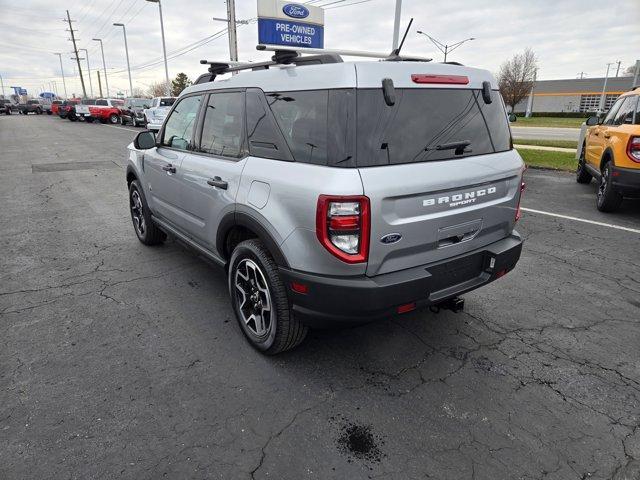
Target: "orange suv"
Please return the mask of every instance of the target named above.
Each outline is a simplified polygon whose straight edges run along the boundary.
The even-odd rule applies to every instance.
[[[594,177],[599,180],[597,195],[597,209],[604,212],[614,212],[620,205],[624,197],[640,197],[640,86],[636,86],[634,89],[621,95],[603,119],[597,116],[589,117],[586,122],[587,127],[581,147],[578,151],[577,182],[587,184]]]

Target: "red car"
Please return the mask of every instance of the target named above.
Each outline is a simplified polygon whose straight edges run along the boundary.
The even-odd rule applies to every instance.
[[[62,103],[62,101],[60,100],[54,100],[51,105],[51,114],[56,115],[58,115],[59,108]]]
[[[124,100],[118,99],[97,99],[95,105],[89,106],[89,111],[92,117],[103,123],[117,124],[120,123],[121,109],[124,105]]]

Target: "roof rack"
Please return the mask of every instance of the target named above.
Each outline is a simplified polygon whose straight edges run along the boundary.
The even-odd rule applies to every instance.
[[[246,70],[259,70],[268,69],[270,66],[294,64],[300,66],[318,64],[341,63],[343,60],[339,55],[330,53],[325,53],[317,55],[300,56],[296,51],[290,50],[277,50],[270,61],[258,62],[219,62],[215,61],[201,60],[199,64],[209,65],[208,73],[199,76],[193,84],[205,83],[214,81],[217,76],[222,74]]]
[[[381,59],[387,61],[407,61],[430,62],[432,58],[416,57],[402,56],[392,52],[391,54],[387,53],[374,52],[350,50],[322,49],[299,47],[285,47],[277,45],[259,44],[255,48],[260,51],[272,51],[276,52],[276,56],[280,52],[294,52],[299,54],[304,53],[317,53],[329,55],[348,56],[375,58]]]

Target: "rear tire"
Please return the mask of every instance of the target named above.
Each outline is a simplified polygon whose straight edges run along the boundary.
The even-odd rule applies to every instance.
[[[597,207],[599,211],[606,212],[613,212],[617,210],[622,202],[623,198],[614,188],[612,184],[612,179],[611,175],[612,165],[612,161],[607,161],[603,167],[599,187],[598,185],[597,200]]]
[[[113,124],[118,124],[120,121],[120,117],[116,114],[111,114],[108,119],[110,124],[115,125]]]
[[[295,317],[289,305],[286,288],[281,279],[277,265],[264,245],[257,238],[241,242],[234,250],[229,264],[228,283],[230,296],[235,314],[241,329],[253,347],[267,355],[274,355],[296,347],[304,340],[309,328]]]
[[[151,217],[151,214],[142,189],[138,181],[134,179],[129,187],[130,212],[135,232],[140,242],[148,246],[157,245],[163,243],[166,238],[166,234],[156,226]]]
[[[586,161],[585,154],[586,144],[583,144],[580,157],[577,167],[576,172],[576,179],[577,183],[583,184],[587,184],[591,182],[592,178],[592,174],[586,169]]]

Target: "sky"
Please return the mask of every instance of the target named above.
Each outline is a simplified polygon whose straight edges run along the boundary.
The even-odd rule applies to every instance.
[[[469,37],[476,37],[451,53],[448,59],[497,72],[501,63],[526,48],[534,49],[539,61],[538,79],[574,78],[583,71],[590,78],[604,76],[607,63],[621,61],[621,73],[640,57],[640,0],[463,0],[402,0],[402,30],[413,16],[414,20],[402,53],[431,57],[441,62],[442,55],[418,30],[425,31],[442,42],[451,44]],[[51,89],[54,81],[58,93],[63,93],[60,63],[54,52],[61,52],[68,93],[81,93],[80,84],[64,17],[69,9],[80,47],[88,49],[94,94],[98,94],[96,69],[102,68],[99,43],[92,38],[102,38],[110,90],[112,94],[129,90],[122,28],[113,26],[114,21],[126,24],[134,88],[147,89],[149,85],[164,79],[158,5],[143,0],[0,0],[0,71],[7,95],[9,86],[21,86],[31,93]],[[184,71],[192,80],[206,70],[199,64],[199,59],[226,60],[229,54],[224,22],[214,21],[211,17],[226,17],[225,0],[162,0],[170,77]],[[312,0],[315,5],[325,5],[325,48],[380,51],[391,51],[395,0]],[[266,60],[271,54],[256,51],[257,23],[238,26],[239,60]],[[256,19],[256,0],[236,0],[236,19],[242,20]]]

